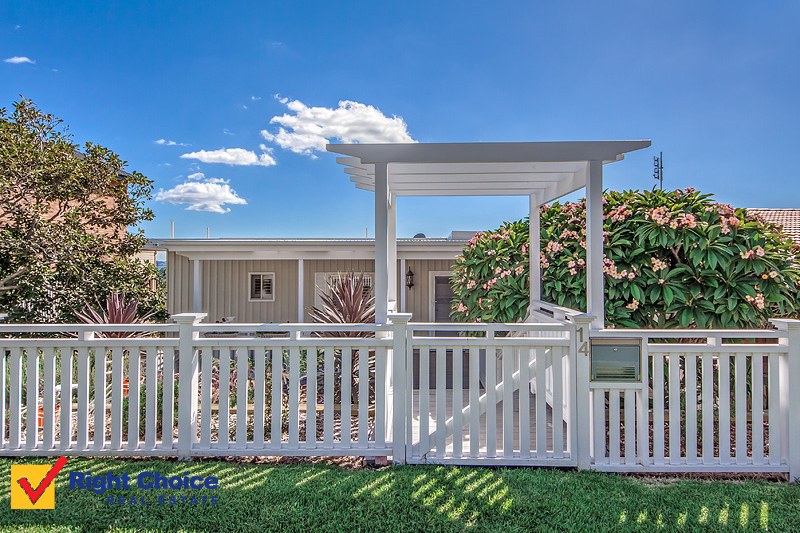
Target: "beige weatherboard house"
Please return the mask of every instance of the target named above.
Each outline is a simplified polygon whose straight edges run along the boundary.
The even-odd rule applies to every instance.
[[[309,309],[320,304],[320,291],[326,290],[328,281],[340,273],[352,272],[365,275],[368,285],[373,286],[375,243],[373,239],[165,239],[151,241],[150,247],[167,252],[168,310],[171,314],[190,312],[206,312],[208,321],[230,321],[254,323],[310,322]],[[398,240],[396,310],[410,313],[415,321],[448,322],[452,295],[449,280],[454,261],[474,232],[452,232],[448,238],[427,238],[423,236]]]

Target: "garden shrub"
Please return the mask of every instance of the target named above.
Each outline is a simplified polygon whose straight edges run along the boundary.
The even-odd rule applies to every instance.
[[[797,259],[798,249],[780,229],[743,210],[713,201],[710,195],[688,189],[672,191],[609,191],[604,194],[604,258],[606,325],[621,327],[653,327],[746,328],[766,326],[768,317],[796,315],[799,275]],[[451,317],[458,321],[503,322],[523,320],[527,312],[529,297],[528,220],[505,223],[497,230],[480,233],[472,238],[454,265],[452,283],[455,297]],[[541,279],[543,300],[585,311],[586,263],[585,200],[541,206]]]

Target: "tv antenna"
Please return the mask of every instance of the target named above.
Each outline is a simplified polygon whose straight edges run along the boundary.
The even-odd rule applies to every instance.
[[[659,182],[659,189],[663,191],[663,152],[659,152],[659,156],[654,158],[654,170],[653,175],[654,179]]]

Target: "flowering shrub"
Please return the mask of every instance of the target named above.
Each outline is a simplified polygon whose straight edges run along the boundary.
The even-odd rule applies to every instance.
[[[761,327],[769,317],[795,315],[800,281],[796,247],[777,228],[739,209],[712,201],[711,197],[691,189],[672,191],[610,191],[604,195],[604,263],[607,324],[622,327]],[[505,223],[497,230],[476,235],[455,262],[452,283],[455,296],[451,316],[458,321],[501,322],[522,320],[527,312],[529,293],[528,221]],[[586,258],[585,200],[541,207],[541,277],[543,300],[585,311]]]

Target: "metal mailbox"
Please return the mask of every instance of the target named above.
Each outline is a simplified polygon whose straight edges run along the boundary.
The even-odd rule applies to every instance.
[[[602,339],[596,338],[591,340],[590,365],[590,371],[591,381],[636,382],[641,380],[641,338],[628,338]]]

